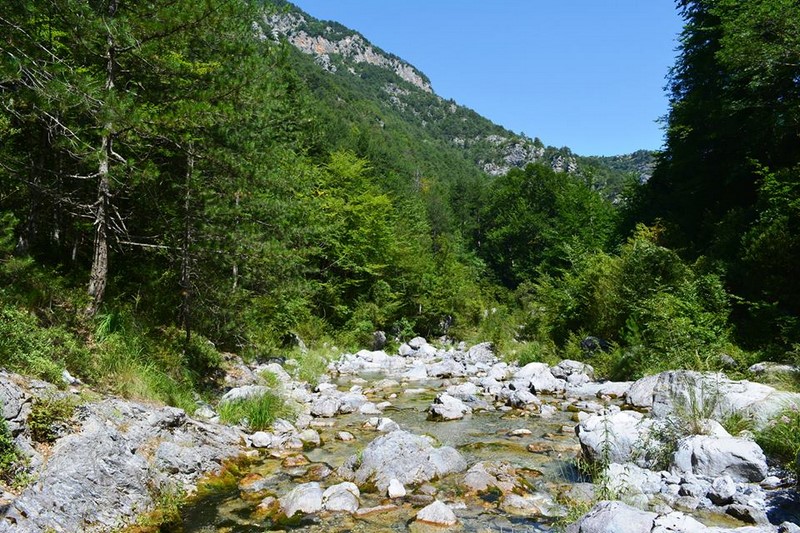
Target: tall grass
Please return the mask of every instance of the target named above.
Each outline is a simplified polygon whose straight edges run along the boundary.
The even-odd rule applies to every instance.
[[[233,401],[222,402],[218,407],[218,413],[221,421],[228,423],[246,425],[252,430],[261,430],[268,429],[277,418],[291,417],[293,413],[282,398],[276,394],[268,392],[262,395],[250,397]]]
[[[775,418],[769,422],[765,428],[755,434],[755,439],[767,455],[780,461],[789,469],[794,471],[796,475],[800,480],[800,465],[797,460],[800,452],[800,405],[792,404],[785,409]]]

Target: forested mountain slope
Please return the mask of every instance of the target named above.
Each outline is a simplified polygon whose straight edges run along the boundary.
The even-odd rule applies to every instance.
[[[320,21],[286,2],[278,2],[282,9],[264,16],[262,27],[264,36],[276,39],[284,38],[299,50],[311,57],[319,68],[313,69],[315,95],[325,100],[344,92],[349,105],[358,100],[372,103],[374,116],[362,116],[381,128],[386,127],[387,120],[400,121],[414,133],[414,138],[437,143],[437,150],[456,153],[490,176],[504,175],[512,168],[523,168],[530,163],[546,164],[555,170],[569,172],[582,177],[612,196],[619,194],[624,177],[632,173],[641,179],[649,177],[653,152],[641,151],[629,156],[605,157],[581,157],[566,147],[558,148],[545,145],[538,137],[533,139],[510,131],[456,102],[436,95],[427,76],[400,58],[373,45],[360,34],[333,21]]]

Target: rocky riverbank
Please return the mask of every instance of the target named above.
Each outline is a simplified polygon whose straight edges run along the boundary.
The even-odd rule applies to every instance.
[[[176,489],[191,492],[201,475],[218,471],[224,460],[244,453],[260,459],[228,492],[188,504],[183,514],[180,531],[237,530],[253,526],[325,531],[331,527],[377,531],[395,522],[408,524],[408,528],[453,527],[479,531],[512,526],[529,531],[546,531],[576,506],[596,505],[567,529],[576,532],[800,531],[791,522],[792,480],[769,467],[763,454],[747,433],[731,435],[718,423],[734,412],[751,418],[757,427],[799,396],[756,383],[729,380],[721,375],[681,371],[667,372],[634,382],[599,382],[588,364],[566,360],[553,367],[537,362],[520,367],[499,361],[488,344],[438,349],[419,337],[401,346],[397,354],[366,350],[338,358],[316,388],[297,381],[278,364],[248,366],[234,360],[226,379],[229,389],[222,402],[268,391],[263,375],[270,372],[297,414],[293,421],[278,420],[268,432],[220,425],[212,406],[204,406],[193,419],[179,409],[147,406],[114,398],[83,403],[52,447],[33,446],[28,419],[34,398],[53,394],[78,394],[0,372],[0,395],[4,416],[20,448],[28,453],[34,481],[18,495],[4,494],[2,531],[73,531],[114,528],[153,507],[161,492]],[[594,484],[586,483],[575,463],[594,473]]]

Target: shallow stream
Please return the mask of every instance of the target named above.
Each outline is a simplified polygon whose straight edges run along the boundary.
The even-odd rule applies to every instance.
[[[392,405],[382,412],[409,432],[433,436],[439,444],[455,447],[471,466],[480,461],[506,461],[521,471],[529,491],[555,497],[581,479],[573,464],[580,446],[573,432],[575,413],[568,410],[563,400],[555,397],[541,397],[558,408],[553,417],[545,419],[516,409],[507,411],[496,410],[476,412],[456,421],[429,421],[426,410],[436,394],[455,381],[435,380],[373,391],[369,387],[384,376],[346,377],[336,382],[340,390],[348,390],[354,382],[363,383],[365,393],[372,402],[390,401]],[[238,533],[274,530],[325,532],[442,531],[442,528],[423,526],[413,520],[416,512],[430,502],[430,496],[409,488],[409,496],[392,502],[387,496],[361,491],[361,509],[392,503],[397,507],[366,514],[322,514],[275,522],[261,515],[258,506],[265,491],[260,492],[258,498],[250,498],[237,487],[230,487],[197,498],[183,509],[181,523],[168,530],[177,533]],[[320,433],[322,445],[302,452],[309,464],[287,467],[286,453],[265,454],[247,467],[247,474],[255,474],[269,480],[265,493],[280,497],[302,482],[319,481],[325,487],[340,482],[335,470],[350,456],[357,453],[381,434],[374,429],[362,427],[371,416],[354,413],[331,418],[315,418],[311,426]],[[550,531],[552,519],[520,516],[501,510],[498,496],[467,494],[460,483],[463,473],[430,482],[436,490],[436,498],[451,505],[459,519],[458,530],[470,532],[516,532]],[[356,439],[346,442],[336,437],[340,431],[349,431]],[[529,435],[509,436],[510,431],[522,428],[531,431]],[[323,479],[317,478],[328,466],[332,474]],[[298,457],[299,451],[287,455]]]

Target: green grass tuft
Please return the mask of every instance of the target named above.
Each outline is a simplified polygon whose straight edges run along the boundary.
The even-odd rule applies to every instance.
[[[218,407],[218,413],[221,421],[232,424],[245,424],[252,430],[267,430],[277,418],[285,418],[293,415],[283,398],[271,392],[268,392],[260,396],[255,396],[239,400],[220,403]]]

